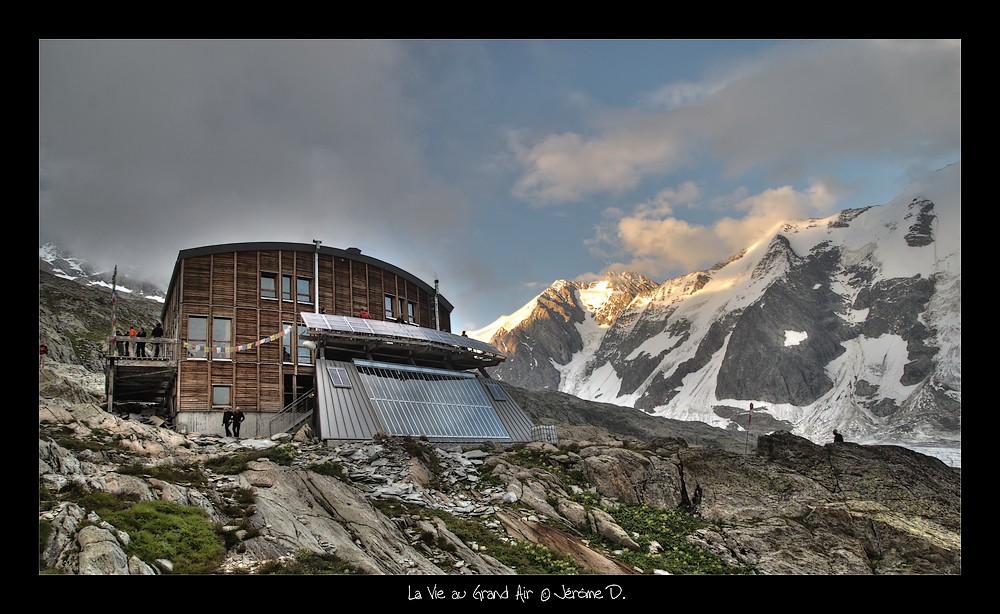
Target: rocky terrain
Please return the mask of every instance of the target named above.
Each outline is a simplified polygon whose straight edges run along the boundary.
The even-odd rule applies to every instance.
[[[582,400],[567,394],[504,386],[536,423],[555,426],[558,444],[437,446],[407,437],[332,444],[317,441],[308,429],[270,439],[235,439],[172,431],[152,414],[113,415],[104,410],[104,378],[99,359],[109,312],[108,293],[40,273],[39,338],[52,352],[39,367],[39,573],[68,575],[289,574],[507,576],[637,577],[658,574],[961,575],[961,473],[938,460],[901,447],[848,443],[819,445],[786,432],[724,430],[701,423],[666,419],[628,408]],[[158,309],[152,301],[122,299],[118,307],[132,318],[157,317]]]
[[[100,408],[101,378],[79,367],[53,363],[39,370],[40,572],[70,574],[162,574],[174,572],[169,556],[146,561],[131,553],[129,533],[104,520],[67,493],[103,493],[124,502],[166,501],[202,510],[227,548],[210,573],[251,574],[308,554],[332,558],[354,574],[429,574],[488,575],[525,573],[492,555],[503,544],[532,544],[562,562],[564,573],[621,575],[686,572],[683,562],[663,556],[664,544],[635,529],[622,510],[681,512],[694,523],[683,539],[686,556],[702,556],[713,573],[794,574],[961,574],[961,474],[940,461],[897,446],[818,445],[785,432],[759,438],[750,454],[692,443],[678,437],[641,439],[573,422],[556,422],[559,445],[534,443],[515,450],[489,446],[440,448],[420,441],[394,438],[329,446],[312,439],[306,429],[293,436],[242,440],[179,433],[147,423],[138,414],[124,420]],[[169,481],[160,477],[167,468],[195,470],[205,478]],[[249,459],[239,470],[218,471],[219,460],[241,455]],[[490,539],[468,540],[469,525]],[[635,561],[663,562],[663,568],[636,566]],[[256,457],[248,452],[277,451],[282,454]]]

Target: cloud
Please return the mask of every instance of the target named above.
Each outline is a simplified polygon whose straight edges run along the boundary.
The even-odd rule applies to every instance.
[[[647,96],[668,109],[654,112],[625,111],[613,122],[606,112],[592,135],[575,132],[541,135],[532,142],[520,137],[509,144],[523,171],[513,190],[514,195],[537,205],[583,201],[599,193],[620,194],[638,186],[643,180],[664,176],[696,161],[721,165],[727,177],[739,177],[754,169],[765,170],[776,183],[790,181],[799,175],[856,155],[875,160],[890,156],[923,162],[960,151],[961,135],[961,41],[846,41],[788,42],[756,58],[741,60],[728,77],[714,77],[711,82],[668,84]]]
[[[39,49],[39,233],[72,251],[87,246],[87,257],[145,265],[164,286],[179,249],[237,241],[310,241],[315,237],[334,247],[359,246],[368,252],[387,245],[399,250],[421,248],[421,236],[465,219],[468,204],[428,169],[420,131],[422,126],[405,92],[420,72],[397,41],[84,41],[40,41]]]
[[[643,203],[635,206],[631,213],[625,214],[616,209],[607,210],[605,223],[595,231],[595,238],[590,241],[590,249],[600,251],[602,256],[617,255],[619,260],[609,265],[606,270],[624,270],[638,272],[661,281],[672,276],[698,270],[705,270],[772,232],[777,225],[792,219],[807,217],[819,206],[813,199],[815,194],[826,206],[829,193],[818,186],[805,193],[798,192],[788,186],[767,190],[734,203],[734,210],[740,213],[740,217],[725,217],[708,225],[694,224],[670,215],[669,199],[658,206]],[[670,193],[686,198],[697,197],[697,188],[686,184],[677,191],[665,190],[660,196]]]

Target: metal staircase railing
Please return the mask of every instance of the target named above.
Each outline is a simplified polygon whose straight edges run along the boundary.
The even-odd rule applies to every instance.
[[[300,396],[271,418],[268,425],[269,436],[284,432],[291,432],[313,418],[316,396],[315,388]]]

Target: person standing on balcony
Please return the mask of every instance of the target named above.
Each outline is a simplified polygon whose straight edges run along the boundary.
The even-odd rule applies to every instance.
[[[152,331],[152,337],[158,339],[162,337],[164,333],[162,325],[160,322],[157,322],[154,327]],[[154,346],[154,357],[159,357],[160,355],[161,342],[158,340],[153,342]]]
[[[137,335],[137,332],[134,326],[130,326],[128,333],[130,340],[126,348],[126,356],[136,356],[136,345],[135,343]]]
[[[136,357],[146,357],[146,353],[145,348],[146,344],[145,340],[147,337],[147,333],[142,325],[137,334],[137,346]]]

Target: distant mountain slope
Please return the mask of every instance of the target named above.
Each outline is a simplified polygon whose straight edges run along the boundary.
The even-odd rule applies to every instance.
[[[97,285],[82,284],[39,270],[39,342],[47,345],[52,359],[69,364],[80,364],[92,371],[103,372],[106,366],[104,356],[108,348],[108,339],[111,333],[111,320],[112,310],[110,289]],[[117,316],[120,327],[124,330],[130,325],[151,327],[161,316],[162,305],[155,301],[122,294],[117,304]]]
[[[113,281],[120,296],[128,296],[134,298],[145,298],[162,304],[165,300],[165,291],[153,284],[129,273],[127,267],[119,267],[117,277],[114,277],[114,270],[103,270],[82,259],[70,254],[53,244],[48,243],[39,247],[39,270],[87,286],[98,286],[111,289]]]
[[[700,421],[726,428],[746,429],[750,404],[754,403],[753,429],[785,429],[818,442],[826,442],[835,427],[856,441],[961,446],[961,166],[959,162],[925,177],[888,204],[844,211],[828,218],[790,221],[713,269],[692,273],[657,284],[623,282],[619,297],[629,304],[600,316],[583,305],[580,282],[557,281],[509,321],[501,320],[471,336],[490,341],[508,355],[508,360],[490,374],[522,388],[559,390],[590,400],[608,402],[675,419]],[[641,277],[625,274],[608,278],[609,285]]]

